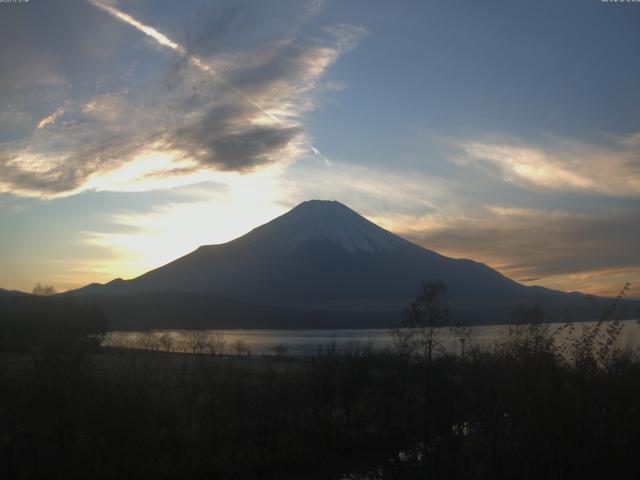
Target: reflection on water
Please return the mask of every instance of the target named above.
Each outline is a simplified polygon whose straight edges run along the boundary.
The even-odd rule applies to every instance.
[[[369,345],[374,349],[392,348],[392,340],[388,329],[334,329],[332,330],[210,330],[198,331],[176,330],[161,330],[146,332],[111,332],[104,337],[103,346],[107,346],[194,353],[272,355],[307,355],[316,353],[319,347],[327,348],[333,346],[339,349],[346,348],[354,344]],[[472,326],[469,341],[483,349],[494,347],[495,343],[505,339],[511,326],[506,325]],[[624,327],[618,341],[621,348],[635,348],[640,340],[640,324],[634,320],[622,321]],[[458,335],[449,328],[440,328],[437,332],[445,351],[459,352],[461,347]],[[575,323],[573,333],[565,329],[556,337],[556,342],[562,342],[571,337],[579,335],[584,327],[593,325],[593,322]],[[548,324],[551,332],[563,324]]]

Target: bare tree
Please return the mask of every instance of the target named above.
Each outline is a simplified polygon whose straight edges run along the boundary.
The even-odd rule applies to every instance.
[[[471,344],[473,332],[473,327],[466,325],[461,324],[457,324],[450,327],[450,331],[453,337],[457,339],[460,345],[460,351],[461,357],[465,358],[466,349],[471,348],[476,348]]]
[[[54,295],[58,292],[56,290],[53,286],[47,285],[43,285],[39,283],[33,288],[32,292],[34,295],[49,296]]]
[[[207,335],[205,331],[199,330],[188,330],[185,334],[188,346],[191,353],[195,354],[199,354],[203,353],[206,349],[207,345]]]
[[[211,355],[223,355],[226,347],[227,341],[223,333],[221,332],[215,332],[208,337],[208,350]]]
[[[165,350],[167,352],[171,351],[173,344],[173,338],[170,334],[166,333],[164,333],[164,334],[160,336],[159,341]]]
[[[408,355],[419,355],[429,362],[433,360],[433,352],[440,343],[438,336],[438,328],[447,326],[449,322],[448,294],[446,286],[443,281],[430,281],[424,283],[416,299],[411,302],[405,311],[406,316],[399,329],[392,331],[393,340],[396,347],[399,351]]]
[[[233,348],[237,356],[238,355],[239,356],[248,351],[246,344],[242,339],[236,339],[233,343]]]
[[[141,337],[140,342],[143,349],[156,351],[159,346],[159,341],[158,336],[151,332],[144,332]]]

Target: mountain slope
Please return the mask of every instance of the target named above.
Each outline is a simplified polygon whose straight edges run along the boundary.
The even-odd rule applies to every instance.
[[[397,317],[410,299],[414,297],[422,282],[432,279],[440,279],[446,283],[457,311],[479,312],[510,311],[516,303],[542,300],[545,305],[557,308],[574,305],[587,306],[583,295],[557,292],[538,287],[525,287],[485,265],[470,260],[449,258],[418,246],[379,227],[339,202],[312,200],[299,205],[287,213],[237,239],[224,244],[203,246],[193,252],[159,268],[131,280],[118,279],[104,285],[92,284],[73,293],[99,297],[114,296],[124,297],[145,295],[154,292],[169,292],[173,294],[198,294],[199,299],[208,298],[217,303],[223,298],[247,304],[311,311],[389,312]]]
[[[525,288],[486,266],[472,261],[451,259],[413,244],[377,226],[338,202],[310,201],[298,206],[286,214],[227,244],[205,246],[164,266],[129,281],[117,280],[101,288],[112,293],[124,294],[159,291],[210,292],[242,300],[277,305],[307,305],[321,302],[367,300],[406,299],[411,297],[424,280],[438,278],[446,282],[453,294],[459,297],[483,297],[513,293]]]

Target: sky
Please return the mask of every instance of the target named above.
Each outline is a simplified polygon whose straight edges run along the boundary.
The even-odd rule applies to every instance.
[[[62,291],[117,278],[132,278],[189,252],[200,245],[227,242],[310,198],[338,200],[384,227],[423,246],[449,256],[480,261],[525,284],[611,295],[630,282],[632,296],[640,295],[640,3],[587,0],[453,2],[400,0],[392,2],[341,0],[32,0],[20,3],[0,3],[0,288],[30,291],[38,281]]]

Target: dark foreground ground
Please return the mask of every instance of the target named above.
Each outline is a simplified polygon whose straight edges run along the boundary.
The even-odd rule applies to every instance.
[[[514,336],[488,354],[469,350],[464,356],[433,358],[374,352],[356,345],[340,352],[329,350],[305,359],[232,357],[118,350],[107,350],[93,353],[41,351],[0,355],[0,478],[94,479],[159,478],[335,479],[384,478],[500,479],[637,478],[640,474],[640,365],[634,353],[613,351],[582,338],[582,346],[572,345],[575,361],[567,362],[538,330]]]

